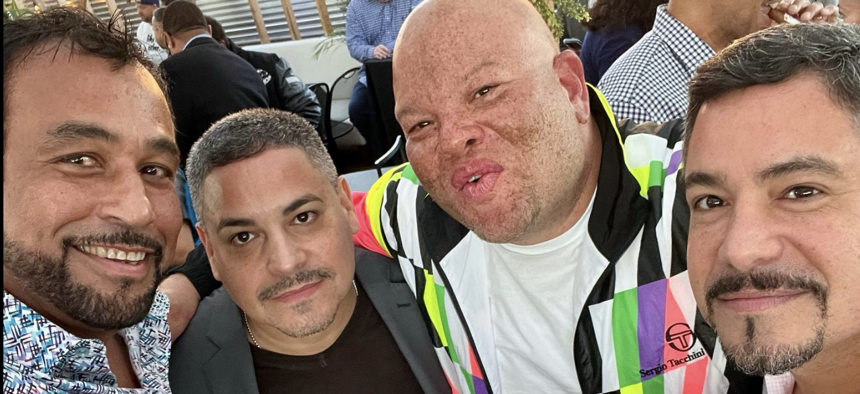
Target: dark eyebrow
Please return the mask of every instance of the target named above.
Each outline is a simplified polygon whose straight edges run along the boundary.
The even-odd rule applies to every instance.
[[[685,187],[690,188],[691,186],[714,187],[723,187],[726,183],[725,176],[712,174],[703,172],[692,172],[684,178]]]
[[[253,225],[253,221],[248,219],[230,218],[223,218],[218,224],[216,228],[216,232],[220,232],[223,229],[227,227],[240,227],[249,226]]]
[[[282,210],[282,215],[286,216],[297,210],[304,205],[316,201],[322,201],[320,198],[312,194],[306,194],[296,199]],[[216,228],[216,232],[219,232],[227,227],[240,227],[251,226],[255,223],[253,220],[242,218],[223,218],[218,224]]]
[[[175,158],[178,164],[180,160],[180,152],[176,143],[172,140],[168,138],[164,137],[155,137],[157,138],[152,138],[147,141],[146,144],[149,148],[155,151]]]
[[[295,200],[282,210],[282,215],[286,216],[297,210],[304,205],[316,201],[322,201],[320,198],[312,194],[305,194]]]
[[[809,172],[816,173],[833,177],[840,177],[843,175],[835,163],[819,156],[811,155],[813,156],[806,156],[796,157],[784,162],[772,165],[759,172],[756,177],[757,182],[761,183],[800,172]]]
[[[48,134],[52,138],[40,147],[40,151],[48,151],[82,140],[96,140],[113,143],[119,140],[116,135],[96,125],[81,123],[72,122],[65,123],[49,131]]]

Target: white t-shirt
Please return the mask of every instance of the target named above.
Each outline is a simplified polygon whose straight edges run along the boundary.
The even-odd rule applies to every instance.
[[[168,57],[168,52],[160,47],[156,41],[154,36],[154,32],[151,24],[141,21],[137,30],[137,38],[147,57],[157,65],[158,65]]]
[[[583,241],[588,238],[587,227],[593,204],[593,199],[578,222],[570,229],[556,238],[536,245],[526,246],[487,243],[487,261],[494,268],[487,270],[493,330],[501,382],[505,394],[516,393],[534,393],[536,382],[541,382],[541,393],[574,393],[580,390],[576,375],[573,347],[576,323],[575,315],[583,306],[574,304],[575,278],[582,260]],[[533,349],[541,349],[538,356]]]

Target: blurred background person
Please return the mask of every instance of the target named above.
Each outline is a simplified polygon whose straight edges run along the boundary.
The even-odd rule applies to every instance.
[[[580,54],[584,69],[586,82],[596,86],[603,75],[615,61],[619,57],[639,40],[646,33],[652,29],[658,5],[666,4],[669,0],[598,0],[589,11],[592,20],[584,23],[588,30],[584,37]]]
[[[168,57],[168,52],[156,42],[154,30],[152,24],[154,12],[159,8],[160,4],[159,0],[136,0],[136,8],[141,20],[137,30],[137,38],[147,57],[157,65]]]
[[[271,107],[295,113],[305,119],[314,127],[318,127],[321,119],[321,107],[315,93],[308,89],[300,78],[294,74],[290,65],[286,60],[275,54],[245,50],[228,38],[222,25],[212,17],[205,17],[211,29],[212,38],[249,63],[255,68],[262,78],[267,90],[268,98]]]

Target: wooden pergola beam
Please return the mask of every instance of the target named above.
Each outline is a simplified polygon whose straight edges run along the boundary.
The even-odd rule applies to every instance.
[[[333,34],[333,30],[330,18],[325,0],[315,0],[318,11],[320,17],[320,21],[325,35],[329,36]]]
[[[25,4],[24,4],[23,0],[14,0],[15,5],[18,10],[22,10],[26,8]]]
[[[251,10],[252,16],[262,44],[266,44],[270,42],[260,6],[257,0],[248,0],[249,5]]]
[[[117,12],[118,8],[116,0],[106,0],[109,11],[112,18]],[[125,31],[125,21],[124,17],[120,11],[117,20],[117,26],[121,31]]]
[[[92,6],[91,0],[84,0],[85,2],[85,8],[89,13],[94,14],[95,14],[93,9]]]
[[[300,40],[301,36],[299,31],[298,26],[293,8],[290,0],[281,0],[281,4],[287,21],[289,26],[289,30],[292,38],[292,40]]]

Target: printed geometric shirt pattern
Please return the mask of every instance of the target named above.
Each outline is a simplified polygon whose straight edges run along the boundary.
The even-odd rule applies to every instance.
[[[79,338],[64,330],[4,291],[4,345],[3,394],[36,393],[124,394],[140,394],[171,393],[168,378],[168,365],[170,354],[170,331],[166,319],[169,308],[169,300],[163,293],[157,293],[148,315],[137,325],[120,331],[126,342],[131,362],[142,388],[138,389],[118,388],[116,378],[109,368],[105,346],[101,340]]]
[[[689,214],[678,172],[681,167],[682,121],[675,121],[659,126],[653,123],[635,125],[630,121],[618,124],[602,93],[590,87],[592,115],[602,133],[601,169],[588,229],[574,281],[574,310],[570,312],[577,325],[570,346],[576,369],[561,379],[572,379],[583,393],[659,394],[711,394],[761,392],[762,380],[737,373],[728,362],[713,333],[697,310],[686,268],[686,243]],[[353,201],[363,230],[353,238],[356,244],[396,259],[416,297],[443,369],[455,394],[502,393],[489,303],[487,270],[492,269],[492,262],[487,260],[486,243],[442,210],[426,192],[410,165],[405,164],[388,172],[366,193],[353,193]],[[534,392],[541,392],[540,376],[520,377],[534,382]],[[540,357],[541,349],[521,349],[520,353]]]
[[[684,24],[667,12],[666,5],[661,5],[658,9],[653,29],[647,33],[612,65],[600,81],[598,87],[605,96],[618,119],[630,119],[638,123],[649,121],[661,123],[685,116],[688,104],[687,84],[694,75],[696,68],[714,55],[713,49]]]

